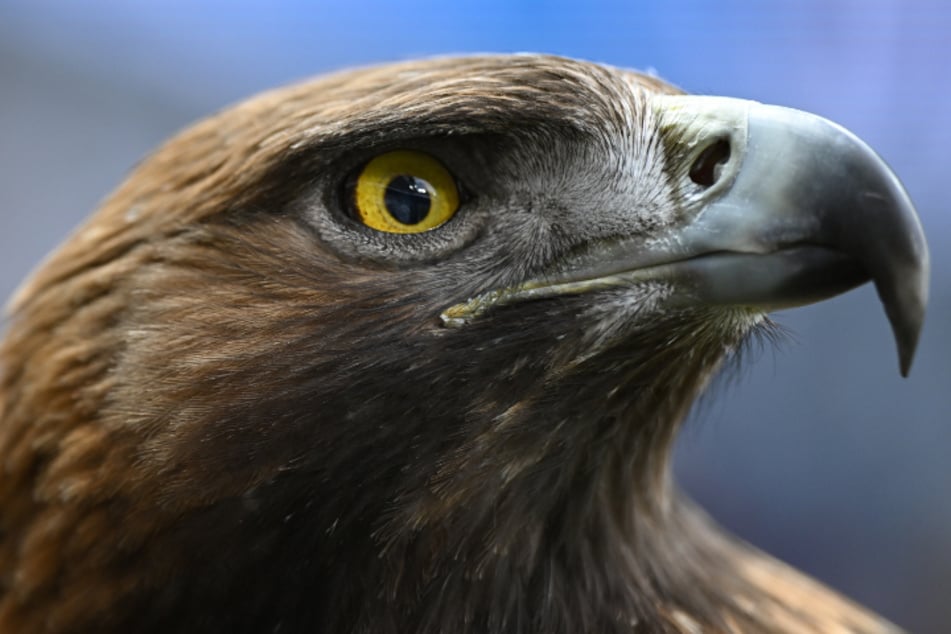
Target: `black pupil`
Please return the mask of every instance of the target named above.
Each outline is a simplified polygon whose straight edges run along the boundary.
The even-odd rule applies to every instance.
[[[384,193],[384,201],[387,211],[400,223],[408,225],[414,225],[425,219],[431,209],[431,198],[428,183],[424,180],[413,176],[401,175],[391,179]]]

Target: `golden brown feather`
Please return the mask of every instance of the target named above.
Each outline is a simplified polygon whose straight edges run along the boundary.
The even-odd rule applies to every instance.
[[[531,632],[885,632],[891,626],[767,556],[727,538],[671,489],[666,453],[679,422],[728,351],[764,322],[744,312],[703,311],[653,318],[663,328],[665,345],[630,368],[631,347],[659,340],[634,334],[588,358],[549,331],[551,321],[589,308],[552,309],[543,320],[521,306],[519,334],[492,321],[459,335],[439,324],[439,310],[555,262],[572,232],[527,213],[501,237],[485,224],[460,229],[459,246],[441,254],[384,261],[368,237],[345,253],[338,247],[349,229],[309,221],[312,208],[329,203],[318,177],[389,146],[452,147],[483,171],[540,162],[554,180],[567,178],[541,156],[567,147],[602,148],[624,135],[639,144],[630,122],[649,116],[649,96],[680,92],[652,77],[559,58],[524,56],[431,60],[348,72],[265,93],[186,129],[145,161],[14,297],[0,361],[0,631],[13,633],[138,631]],[[502,244],[492,258],[466,260],[460,255],[491,238]],[[593,408],[600,412],[583,431],[568,424]],[[534,210],[555,204],[535,194],[529,197]],[[416,376],[424,392],[392,377]],[[544,345],[532,358],[514,351]]]

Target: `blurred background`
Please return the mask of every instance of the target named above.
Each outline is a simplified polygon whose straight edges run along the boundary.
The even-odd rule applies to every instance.
[[[824,304],[777,314],[791,337],[750,357],[739,376],[719,382],[683,432],[676,459],[679,481],[727,528],[916,632],[951,632],[951,308],[951,159],[951,4],[942,0],[634,1],[482,0],[478,2],[261,2],[1,0],[0,5],[0,297],[8,297],[19,282],[157,143],[192,121],[259,90],[341,67],[445,53],[539,51],[651,70],[692,92],[742,97],[809,110],[842,123],[870,143],[897,170],[917,204],[931,245],[933,273],[931,306],[912,375],[901,380],[887,322],[872,288],[867,287]]]

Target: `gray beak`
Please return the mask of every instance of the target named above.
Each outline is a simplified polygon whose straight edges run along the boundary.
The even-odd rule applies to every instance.
[[[510,303],[591,292],[651,280],[669,280],[677,290],[669,301],[686,305],[730,305],[763,310],[802,305],[823,300],[873,280],[896,339],[901,374],[907,376],[919,337],[928,295],[929,259],[924,234],[910,199],[893,172],[865,143],[843,128],[814,114],[737,99],[695,96],[654,96],[652,100],[670,181],[676,185],[685,221],[646,242],[608,242],[565,264],[555,275],[527,281],[515,287],[492,290],[446,309],[441,316],[446,327],[461,327],[490,309]]]
[[[700,181],[694,195],[685,202],[695,213],[694,219],[663,247],[665,258],[687,258],[677,277],[685,276],[699,301],[771,308],[806,304],[830,297],[872,279],[885,309],[897,343],[901,374],[907,376],[919,336],[928,296],[929,258],[923,231],[910,199],[894,173],[864,142],[838,125],[808,113],[741,100],[707,97],[658,97],[656,107],[668,149],[687,160],[676,162],[689,172],[678,176]]]

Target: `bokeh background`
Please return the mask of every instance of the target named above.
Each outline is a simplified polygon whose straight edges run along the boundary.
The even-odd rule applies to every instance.
[[[824,304],[777,315],[792,335],[779,346],[754,354],[738,377],[720,383],[692,417],[677,450],[678,479],[725,526],[916,632],[951,632],[951,214],[951,4],[942,0],[608,1],[483,0],[479,2],[263,2],[0,0],[0,297],[8,297],[18,283],[154,145],[193,120],[262,89],[336,68],[446,53],[542,51],[654,71],[692,92],[738,96],[810,110],[842,123],[874,146],[903,178],[929,235],[933,262],[932,302],[912,376],[901,380],[884,313],[869,286]]]

